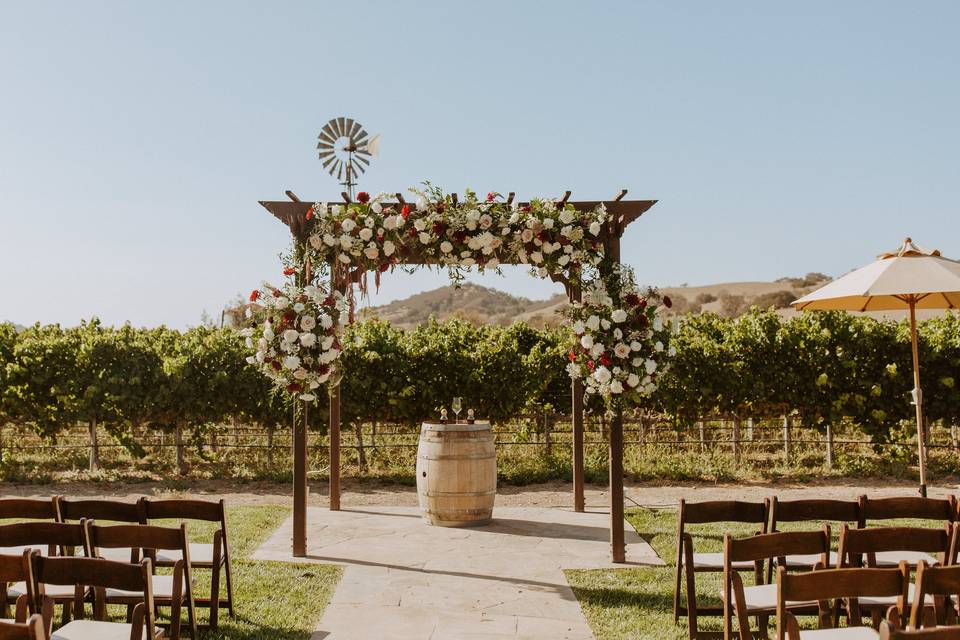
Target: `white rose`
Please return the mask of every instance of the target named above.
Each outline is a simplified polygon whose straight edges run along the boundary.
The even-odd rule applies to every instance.
[[[312,248],[316,250],[320,250],[323,245],[323,241],[321,237],[317,235],[309,237],[309,242]]]
[[[611,314],[611,318],[613,322],[620,323],[625,322],[627,318],[627,312],[622,309],[615,309]]]
[[[395,251],[395,246],[393,242],[387,239],[383,244],[383,251],[384,255],[388,257],[392,255]]]
[[[344,232],[349,233],[356,228],[356,223],[352,218],[347,218],[341,221],[341,228]]]
[[[638,375],[631,373],[627,379],[627,385],[632,388],[636,387],[640,383],[640,379]]]
[[[420,232],[418,237],[421,243],[425,245],[430,243],[432,239],[431,234],[427,232]]]
[[[657,388],[657,384],[651,382],[646,384],[644,388],[644,392],[649,395],[655,392]]]
[[[623,384],[619,380],[615,379],[610,382],[610,392],[613,394],[621,394],[624,390]]]
[[[637,341],[632,341],[630,345],[631,350],[635,351],[639,351],[643,348],[641,343]]]
[[[638,357],[637,358],[633,358],[631,362],[632,366],[636,367],[640,367],[643,366],[643,359]]]
[[[369,246],[364,249],[364,254],[368,259],[372,260],[376,259],[379,255],[379,250],[373,242]]]
[[[604,366],[600,366],[594,371],[593,376],[596,380],[602,384],[604,384],[610,381],[612,376],[611,372]]]
[[[563,209],[559,215],[559,219],[561,223],[565,225],[569,225],[573,221],[574,217],[573,212],[567,209]]]
[[[338,255],[338,260],[343,263],[345,264],[349,264],[351,263],[351,259],[349,255],[345,253],[342,253]]]
[[[335,216],[339,215],[341,213],[341,209],[342,209],[340,205],[332,205],[330,208],[330,213]]]
[[[323,243],[330,247],[334,246],[337,242],[336,238],[332,234],[326,233],[323,237]]]
[[[579,335],[583,334],[585,330],[585,326],[583,322],[578,320],[572,324],[571,329],[575,335]]]
[[[543,260],[543,255],[539,252],[534,252],[530,254],[530,261],[536,264],[540,264]]]
[[[655,351],[660,352],[661,352],[665,349],[664,345],[661,341],[657,341],[654,346]]]
[[[397,226],[397,218],[402,219],[400,216],[388,216],[384,218],[383,225],[385,229],[390,230],[394,230]]]
[[[263,331],[263,337],[267,340],[274,340],[275,334],[271,327],[268,324]]]
[[[599,235],[601,230],[601,226],[599,222],[593,221],[589,227],[589,231],[592,235],[597,236]]]
[[[605,351],[605,346],[601,343],[595,343],[591,350],[591,354],[596,357],[602,355]]]
[[[561,266],[566,266],[570,261],[570,256],[566,254],[563,254],[558,260],[558,264]]]
[[[309,348],[315,346],[316,342],[316,335],[313,333],[302,333],[300,336],[300,342],[304,347]]]
[[[418,211],[426,211],[428,208],[428,203],[426,199],[422,196],[417,198],[416,203],[416,207]]]
[[[248,349],[252,349],[254,346],[254,342],[252,338],[253,337],[247,337],[245,340],[245,345]]]
[[[367,216],[364,221],[364,226],[370,229],[371,229],[376,225],[376,221],[373,217]]]
[[[479,219],[479,225],[481,229],[489,229],[493,222],[493,217],[486,213],[481,215]]]
[[[593,347],[594,341],[593,343],[593,338],[590,334],[586,334],[581,337],[580,342],[581,346],[585,349],[589,349]]]
[[[299,336],[299,332],[294,329],[286,329],[282,335],[282,339],[286,342],[293,342],[297,340]]]
[[[378,202],[374,202],[370,207],[372,212],[376,214],[378,214],[382,213],[382,205]]]
[[[282,296],[275,299],[274,306],[278,309],[286,309],[289,305],[290,302],[288,298]]]
[[[495,269],[499,267],[499,260],[495,258],[492,258],[486,263],[485,268],[490,269]]]
[[[614,337],[618,340],[621,340],[623,336],[623,333],[621,329],[617,328],[616,328],[613,333]]]
[[[332,327],[333,323],[331,316],[327,314],[321,314],[319,317],[319,321],[321,326],[324,330],[328,329]]]
[[[599,329],[600,325],[600,321],[599,317],[595,315],[591,315],[588,319],[586,323],[587,326],[590,330],[595,331]]]
[[[676,354],[676,349],[674,346],[670,346],[668,350],[668,355],[673,358]]]
[[[526,228],[521,233],[521,239],[523,243],[530,243],[533,238],[533,233],[532,229]]]
[[[305,305],[302,303],[298,302],[293,305],[293,309],[297,314],[302,313],[305,309]]]
[[[245,358],[245,359],[247,363],[253,365],[257,363],[258,361],[256,355],[252,355]]]
[[[340,245],[342,250],[346,250],[348,251],[352,248],[353,240],[352,236],[347,234],[343,234],[339,239]]]
[[[453,249],[453,245],[448,241],[443,241],[440,246],[441,251],[444,253],[450,253]]]
[[[601,320],[601,326],[605,331],[610,329],[611,325],[610,321],[605,318]]]
[[[460,260],[460,264],[463,266],[473,266],[476,262],[474,258],[468,257],[469,258],[464,258]]]
[[[300,358],[296,356],[290,356],[284,357],[283,362],[284,367],[290,370],[297,370],[300,366]]]
[[[293,377],[298,380],[303,380],[307,377],[308,373],[304,368],[299,368],[293,373]]]
[[[661,317],[660,316],[656,316],[653,323],[653,328],[655,331],[659,331],[663,329],[663,321]]]
[[[304,393],[299,396],[300,400],[301,400],[309,402],[316,400],[316,396],[314,394]]]
[[[422,231],[426,228],[427,222],[423,218],[419,218],[414,221],[414,228],[418,231]]]
[[[359,233],[359,238],[365,242],[368,241],[372,238],[373,234],[372,229],[368,227],[364,227]]]
[[[630,347],[622,342],[617,344],[614,348],[614,352],[617,357],[623,359],[627,358],[630,353]]]
[[[651,359],[646,359],[645,366],[647,374],[652,374],[656,371],[657,367],[657,362]]]
[[[332,347],[335,337],[333,336],[327,336],[322,339],[321,344],[321,350],[328,351]]]
[[[309,331],[313,330],[316,326],[316,321],[314,317],[309,315],[304,315],[301,319],[300,323],[301,327],[304,331]]]
[[[554,220],[551,218],[545,218],[543,221],[543,227],[546,229],[552,229],[554,225]]]

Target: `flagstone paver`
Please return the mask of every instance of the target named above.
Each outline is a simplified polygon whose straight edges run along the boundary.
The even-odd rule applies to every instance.
[[[609,562],[608,513],[596,510],[578,514],[566,508],[498,507],[492,524],[473,528],[432,527],[422,521],[415,506],[363,507],[333,512],[320,508],[308,508],[308,558],[291,558],[292,519],[288,519],[254,554],[255,559],[346,565],[344,574],[312,640],[360,640],[368,638],[389,638],[398,640],[509,639],[593,639],[578,603],[563,574],[563,569],[623,567]],[[628,523],[624,522],[628,564],[663,565],[662,561]]]

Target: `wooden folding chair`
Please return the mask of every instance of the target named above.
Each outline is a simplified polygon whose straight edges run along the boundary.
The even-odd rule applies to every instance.
[[[688,618],[689,639],[693,640],[697,638],[717,636],[717,632],[701,632],[698,628],[698,616],[723,616],[723,606],[705,606],[697,604],[695,573],[707,572],[718,573],[723,572],[723,553],[699,553],[694,551],[693,537],[685,528],[690,524],[729,523],[743,523],[760,525],[757,533],[765,533],[769,511],[769,500],[759,503],[736,501],[716,501],[688,503],[682,498],[679,504],[675,572],[675,585],[673,598],[674,618],[676,624],[682,615]],[[734,564],[733,569],[739,571],[756,571],[756,566],[752,563]],[[681,606],[681,586],[683,582],[687,606]]]
[[[123,523],[140,523],[144,521],[142,498],[134,503],[112,500],[96,499],[70,500],[60,497],[57,502],[59,522],[77,522],[83,519],[96,520],[102,523],[110,522]],[[139,554],[132,552],[128,556],[125,549],[105,549],[102,558],[122,562],[135,563],[139,561]]]
[[[852,640],[878,637],[874,629],[858,626],[860,621],[858,599],[865,597],[896,597],[896,611],[902,611],[909,584],[909,570],[905,562],[896,569],[852,568],[818,570],[802,573],[792,573],[782,566],[777,569],[777,640],[800,640],[804,638],[820,638],[824,640]],[[790,602],[815,600],[818,605],[819,629],[832,631],[800,631],[796,617],[789,609]],[[837,601],[845,600],[846,610],[854,613],[850,618],[858,625],[839,628],[838,606],[830,604],[831,600]]]
[[[49,636],[42,617],[38,614],[34,614],[25,622],[18,622],[0,621],[0,640],[49,640]]]
[[[0,520],[10,519],[19,520],[57,521],[57,496],[49,499],[35,499],[13,498],[0,499]],[[0,548],[0,554],[7,554],[18,555],[26,549],[15,546],[10,546],[0,539],[4,544]]]
[[[234,615],[234,597],[229,539],[227,533],[225,503],[222,499],[216,502],[180,499],[156,500],[145,497],[143,504],[147,522],[159,519],[193,520],[219,523],[219,528],[214,532],[212,544],[190,543],[190,563],[192,569],[211,569],[211,593],[209,598],[195,598],[195,604],[200,607],[210,607],[209,626],[216,629],[218,623],[218,614],[220,606],[226,606],[231,617]],[[164,567],[173,566],[182,556],[175,552],[157,552],[157,566]],[[221,598],[220,579],[222,570],[225,577],[227,595],[226,599]]]
[[[59,640],[100,640],[127,637],[131,640],[151,640],[162,637],[163,631],[157,627],[155,619],[155,606],[152,590],[152,567],[149,559],[143,559],[139,565],[96,558],[48,557],[33,555],[32,560],[36,593],[42,594],[45,585],[75,585],[79,588],[92,588],[95,595],[93,620],[78,618],[59,628],[53,637]],[[139,593],[141,597],[133,609],[129,622],[123,623],[106,621],[106,608],[102,596],[107,588]]]
[[[763,584],[763,562],[780,558],[782,563],[785,556],[800,554],[816,554],[820,556],[819,565],[825,566],[830,548],[830,527],[824,524],[820,531],[807,531],[768,533],[739,539],[727,534],[724,539],[724,566],[722,595],[724,606],[724,633],[727,640],[733,639],[732,618],[737,617],[740,640],[754,640],[749,624],[749,616],[756,616],[761,637],[766,637],[767,619],[777,611],[777,584]],[[756,566],[758,578],[756,585],[745,587],[741,576],[734,568],[737,563],[751,563]],[[813,600],[787,602],[788,609],[817,613],[817,602]]]
[[[958,625],[957,603],[960,603],[960,566],[956,565],[941,567],[928,565],[922,560],[918,565],[909,623],[909,628],[933,627],[939,625]],[[932,597],[934,606],[924,606]]]
[[[88,554],[89,547],[84,524],[70,524],[54,522],[25,522],[0,526],[0,539],[18,548],[23,548],[41,554],[46,551],[51,555],[72,556],[79,550],[81,554]],[[86,592],[75,588],[74,585],[60,585],[52,584],[45,592],[45,596],[49,598],[54,605],[63,605],[63,623],[69,622],[72,610],[75,615],[78,610],[82,610]],[[22,579],[12,585],[7,590],[8,598],[16,598],[21,595],[30,593],[30,583]]]
[[[87,527],[92,557],[99,557],[100,551],[106,549],[128,549],[138,555],[142,552],[145,557],[151,560],[151,567],[155,567],[152,561],[161,551],[175,551],[182,554],[182,558],[174,563],[172,575],[151,575],[151,590],[156,606],[171,606],[171,640],[178,640],[181,635],[181,607],[186,604],[191,638],[197,640],[197,625],[193,594],[193,581],[190,566],[189,543],[186,524],[181,524],[179,528],[169,528],[146,525],[130,525],[98,526],[88,522]],[[128,617],[137,603],[143,600],[143,590],[106,589],[103,595],[103,602],[107,604],[128,605]]]
[[[918,527],[884,527],[860,529],[851,529],[846,525],[842,526],[838,551],[840,567],[851,567],[866,566],[872,568],[882,568],[877,559],[881,554],[888,558],[900,556],[902,562],[912,566],[911,559],[926,557],[939,564],[946,565],[953,564],[955,557],[955,544],[956,526],[933,529]],[[860,598],[861,609],[871,614],[875,628],[879,626],[884,611],[896,602],[889,597],[877,598]],[[914,601],[914,586],[910,584],[908,604]],[[929,554],[937,554],[936,558]],[[931,598],[929,604],[934,604]]]
[[[930,520],[941,524],[945,521],[952,523],[957,520],[957,502],[954,496],[942,499],[927,498],[916,496],[909,496],[872,499],[865,495],[859,497],[860,517],[857,528],[865,528],[873,521],[880,521],[896,519],[911,519]],[[900,560],[907,560],[913,568],[921,559],[932,565],[936,560],[923,552],[881,552],[876,559],[876,567],[891,567],[898,566]]]
[[[778,525],[785,522],[814,522],[818,524],[845,523],[859,523],[859,501],[850,501],[826,499],[810,499],[783,501],[774,496],[771,500],[770,532],[779,532]],[[811,570],[820,560],[818,555],[789,556],[785,558],[785,567],[789,570]],[[827,568],[837,566],[837,553],[831,550],[828,559]],[[769,565],[767,581],[771,583],[774,565],[779,563],[779,558]]]
[[[879,636],[880,640],[956,640],[960,639],[960,626],[950,626],[912,630],[901,630],[890,624],[885,620],[880,627]]]

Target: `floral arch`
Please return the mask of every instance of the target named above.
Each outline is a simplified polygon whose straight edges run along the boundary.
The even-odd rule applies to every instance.
[[[571,346],[567,368],[572,380],[574,509],[584,511],[583,434],[584,392],[601,396],[613,413],[609,433],[610,538],[613,562],[625,561],[623,529],[623,406],[655,388],[656,375],[666,366],[668,335],[656,315],[658,299],[653,291],[639,291],[629,270],[620,264],[620,240],[625,228],[653,206],[656,200],[624,200],[626,189],[609,201],[570,201],[570,190],[558,199],[541,198],[519,203],[512,192],[505,196],[493,191],[482,198],[467,189],[462,200],[427,183],[408,201],[400,194],[342,194],[342,202],[304,202],[288,190],[289,201],[260,201],[261,205],[289,227],[294,240],[291,251],[284,256],[286,284],[276,287],[266,282],[250,295],[266,308],[267,321],[248,332],[248,345],[256,352],[250,357],[279,387],[304,401],[294,424],[294,556],[306,556],[307,436],[306,413],[321,387],[329,389],[330,481],[330,510],[340,509],[340,412],[339,329],[352,319],[352,288],[365,289],[371,272],[378,287],[385,271],[426,266],[445,267],[454,283],[462,280],[467,269],[496,270],[502,265],[528,265],[532,275],[562,283],[570,301]]]

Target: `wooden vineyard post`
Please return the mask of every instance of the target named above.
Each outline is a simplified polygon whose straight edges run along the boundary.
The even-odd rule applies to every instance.
[[[704,421],[699,419],[698,424],[700,447],[701,454],[704,453],[706,449],[705,430]]]
[[[611,516],[610,528],[611,554],[614,563],[625,563],[624,514],[623,462],[623,417],[622,410],[617,409],[610,426],[609,455],[609,488],[611,504],[610,512]]]
[[[826,427],[826,464],[827,468],[832,470],[834,465],[834,435],[832,426],[829,422]]]
[[[791,455],[791,418],[787,415],[783,415],[783,432],[784,454],[786,461],[789,462]]]
[[[544,436],[545,452],[548,457],[552,454],[552,424],[554,419],[552,413],[548,414],[545,411],[544,416]]]
[[[953,421],[950,426],[950,430],[951,446],[954,450],[958,449],[958,433],[957,424]]]
[[[293,540],[293,555],[298,558],[307,556],[306,539],[307,480],[306,475],[308,406],[306,402],[295,401],[293,442],[294,456],[293,465],[294,483]]]
[[[752,442],[754,439],[754,419],[752,418],[748,418],[747,425],[747,440]]]
[[[584,389],[583,382],[578,378],[574,378],[571,383],[572,399],[572,454],[574,501],[574,512],[583,512],[585,508],[584,479],[584,461],[583,457],[584,439],[583,405]],[[579,286],[571,283],[568,290],[571,303],[581,301],[581,291]]]
[[[733,431],[731,435],[733,439],[733,462],[740,462],[740,416],[733,416]]]

